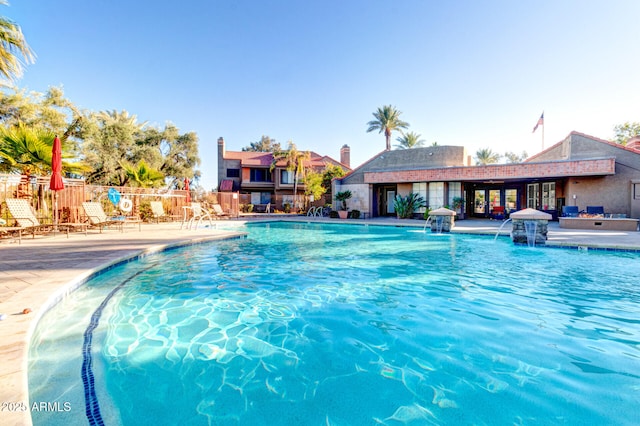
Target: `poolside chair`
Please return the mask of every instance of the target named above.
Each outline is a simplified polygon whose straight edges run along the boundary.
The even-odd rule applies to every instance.
[[[565,217],[578,217],[579,215],[579,210],[578,206],[562,206],[562,216]]]
[[[70,229],[84,228],[86,236],[86,224],[76,223],[42,224],[36,216],[31,206],[27,200],[23,199],[5,199],[7,206],[11,215],[21,230],[20,237],[21,238],[22,230],[32,234],[34,239],[37,232],[43,232],[56,231],[55,228],[66,231],[68,237]]]
[[[180,216],[166,214],[163,205],[161,201],[152,201],[150,202],[152,213],[152,218],[156,220],[159,224],[160,221],[172,221],[176,218],[179,218]]]
[[[112,226],[118,229],[123,233],[125,221],[124,219],[113,219],[108,217],[104,211],[102,205],[97,202],[83,202],[82,205],[86,215],[91,225],[99,228],[101,233],[104,227]]]
[[[222,218],[226,217],[230,217],[231,216],[227,213],[225,213],[220,205],[221,204],[213,204],[212,206],[214,214],[216,215],[216,217]]]
[[[490,218],[496,220],[503,220],[505,217],[505,207],[503,206],[494,206],[490,214]]]
[[[185,209],[190,209],[192,213],[190,218],[187,221],[186,216],[186,210],[185,211],[185,217],[181,225],[181,229],[186,225],[188,229],[197,229],[203,219],[209,220],[210,226],[213,227],[212,217],[210,213],[202,208],[201,203],[197,202],[191,202],[189,207],[185,207]]]
[[[586,211],[587,209],[587,214],[592,215],[600,215],[604,217],[604,207],[602,206],[587,206]]]

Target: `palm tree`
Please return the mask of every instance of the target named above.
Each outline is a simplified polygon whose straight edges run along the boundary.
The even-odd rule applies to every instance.
[[[17,172],[29,176],[33,174],[46,175],[51,169],[52,148],[55,135],[51,132],[44,129],[27,127],[22,125],[9,128],[0,127],[0,172]],[[78,173],[86,171],[87,167],[80,163],[63,161],[63,168],[65,172]],[[66,152],[67,145],[65,135],[61,139],[63,150],[63,159],[70,159],[74,155]]]
[[[298,151],[296,145],[291,141],[289,141],[288,149],[284,151],[278,151],[273,153],[273,161],[270,168],[273,172],[277,163],[283,160],[285,161],[285,167],[287,171],[294,172],[294,188],[293,192],[294,196],[294,206],[297,206],[297,189],[299,178],[304,178],[306,171],[306,163],[311,159],[311,153],[308,151]]]
[[[478,165],[483,165],[494,164],[499,162],[501,156],[497,153],[493,152],[490,148],[479,149],[476,153],[476,161]]]
[[[406,133],[402,132],[402,136],[396,139],[400,144],[395,145],[397,149],[405,149],[418,148],[424,146],[424,140],[420,139],[421,135],[414,132],[410,132]]]
[[[10,85],[7,83],[12,83],[18,78],[22,76],[23,64],[33,63],[35,59],[35,55],[26,42],[20,27],[10,20],[4,17],[0,17],[0,75],[5,81],[0,80],[0,84],[5,85]],[[0,0],[0,5],[8,5],[7,0]],[[18,54],[22,56],[23,60],[20,60]]]
[[[399,119],[399,115],[403,114],[394,107],[390,105],[386,105],[381,108],[378,108],[376,112],[372,113],[376,120],[369,121],[367,124],[369,127],[366,132],[371,132],[378,129],[379,133],[384,132],[386,140],[386,149],[388,152],[391,148],[390,140],[392,131],[402,129],[408,128],[409,124]]]
[[[126,174],[129,180],[127,182],[130,186],[146,188],[155,188],[163,186],[165,177],[163,173],[158,170],[151,167],[142,159],[138,163],[134,164],[124,161],[120,163]]]

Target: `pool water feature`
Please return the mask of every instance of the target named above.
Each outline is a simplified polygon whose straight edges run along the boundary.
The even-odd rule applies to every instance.
[[[175,249],[112,268],[77,290],[44,316],[33,337],[29,357],[30,400],[71,402],[70,412],[33,412],[34,424],[86,424],[85,388],[81,379],[85,334],[101,304],[110,296],[93,331],[90,348],[95,395],[104,424],[222,424],[267,425],[316,424],[330,425],[514,424],[638,424],[640,400],[640,291],[636,284],[640,271],[640,256],[634,253],[568,250],[514,246],[509,239],[415,232],[393,227],[275,223],[247,225],[248,238]]]

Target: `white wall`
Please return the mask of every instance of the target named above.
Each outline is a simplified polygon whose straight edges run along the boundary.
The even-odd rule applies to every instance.
[[[369,184],[358,184],[336,185],[334,180],[333,187],[333,191],[332,193],[334,197],[332,201],[334,210],[338,210],[341,206],[341,202],[336,202],[335,197],[335,193],[348,190],[352,192],[352,198],[347,201],[347,206],[349,210],[359,210],[362,212],[370,213],[369,208]]]

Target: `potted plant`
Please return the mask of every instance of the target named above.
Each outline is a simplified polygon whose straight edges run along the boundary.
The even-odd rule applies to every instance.
[[[464,207],[463,209],[464,203],[464,199],[461,197],[454,197],[452,201],[453,201],[453,210],[455,210],[458,214],[459,219],[463,219],[464,217]]]
[[[335,194],[336,201],[342,202],[341,208],[338,212],[340,218],[342,219],[346,219],[348,215],[347,204],[347,200],[351,198],[353,193],[349,190],[344,190],[346,191],[341,191]]]

